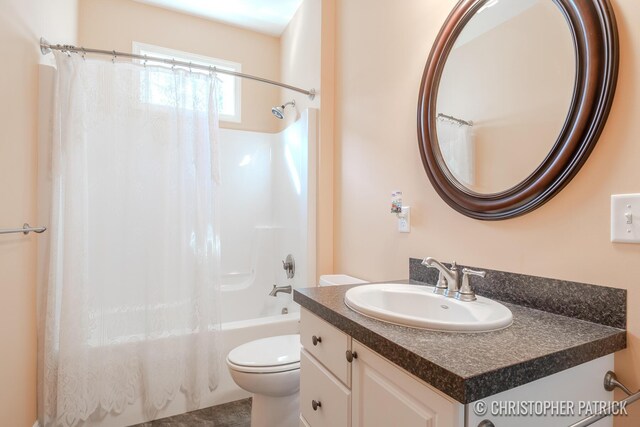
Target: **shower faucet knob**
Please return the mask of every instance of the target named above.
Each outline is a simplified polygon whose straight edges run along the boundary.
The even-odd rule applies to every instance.
[[[293,278],[295,274],[295,261],[292,255],[288,254],[286,258],[282,261],[283,269],[284,269],[286,273],[286,277],[289,279]]]

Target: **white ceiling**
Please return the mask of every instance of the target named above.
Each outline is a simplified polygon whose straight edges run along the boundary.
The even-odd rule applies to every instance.
[[[139,2],[226,23],[233,25],[276,36],[280,36],[303,0],[134,0]]]

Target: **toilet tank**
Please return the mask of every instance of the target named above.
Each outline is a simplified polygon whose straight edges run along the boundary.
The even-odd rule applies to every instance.
[[[334,274],[330,275],[320,275],[319,286],[347,285],[350,284],[358,284],[369,283],[364,280],[347,275],[341,274]]]

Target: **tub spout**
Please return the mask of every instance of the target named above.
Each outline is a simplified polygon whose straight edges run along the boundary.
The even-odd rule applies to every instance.
[[[286,293],[291,294],[292,292],[292,287],[291,285],[278,287],[278,286],[274,284],[272,289],[269,294],[270,296],[274,296],[274,297],[279,293]]]

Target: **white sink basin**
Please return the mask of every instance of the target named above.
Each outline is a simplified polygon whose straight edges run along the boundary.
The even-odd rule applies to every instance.
[[[380,320],[401,325],[439,331],[460,332],[485,332],[505,328],[511,325],[513,317],[511,311],[501,303],[477,295],[477,301],[465,302],[433,293],[434,287],[417,285],[385,283],[358,286],[348,290],[345,295],[345,303],[351,309],[364,315]]]

